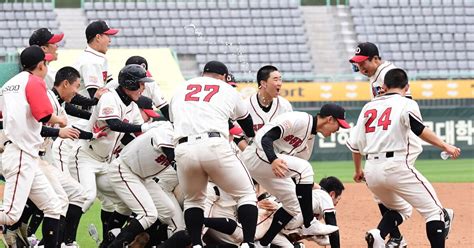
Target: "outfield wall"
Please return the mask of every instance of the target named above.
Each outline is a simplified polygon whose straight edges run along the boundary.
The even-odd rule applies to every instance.
[[[474,128],[474,108],[470,107],[458,108],[444,108],[441,106],[437,108],[421,109],[423,117],[424,123],[445,141],[450,144],[456,145],[462,149],[462,158],[474,158],[474,148],[473,144]],[[345,145],[349,135],[349,131],[342,128],[339,132],[327,138],[318,137],[318,140],[316,140],[311,160],[327,161],[334,160],[352,160],[352,155]],[[420,158],[425,159],[440,159],[440,150],[424,142],[423,147],[424,150]],[[347,111],[346,119],[354,126],[361,109],[352,109]],[[305,111],[315,115],[318,111]]]

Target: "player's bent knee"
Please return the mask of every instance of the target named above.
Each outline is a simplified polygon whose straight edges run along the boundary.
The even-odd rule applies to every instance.
[[[255,193],[247,195],[246,195],[237,199],[237,206],[239,207],[243,205],[252,205],[256,206],[257,201]]]
[[[404,209],[396,211],[400,214],[404,221],[410,218],[412,214],[412,210],[413,210],[411,206]]]

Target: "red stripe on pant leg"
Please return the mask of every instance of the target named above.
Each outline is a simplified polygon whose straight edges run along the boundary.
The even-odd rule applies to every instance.
[[[14,204],[15,197],[18,184],[18,181],[21,170],[22,160],[22,155],[23,151],[21,149],[20,151],[20,155],[18,172],[16,176],[16,178],[14,190],[12,199],[11,204],[9,210],[5,213],[8,214],[11,212],[11,211]]]
[[[74,167],[76,167],[77,179],[80,184],[80,179],[78,165],[78,156],[77,158],[79,151],[80,147],[78,147],[75,157],[75,162],[76,166]]]
[[[121,165],[122,164],[119,164],[119,168],[118,166],[120,176],[122,180],[126,185],[129,190],[132,194],[133,196],[137,201],[144,211],[146,216],[148,216],[147,212],[143,205],[142,205],[140,201],[136,196],[129,186],[127,182],[124,178],[120,169]]]

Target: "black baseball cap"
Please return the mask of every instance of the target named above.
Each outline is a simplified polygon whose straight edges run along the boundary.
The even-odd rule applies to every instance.
[[[344,129],[350,128],[350,126],[345,119],[345,112],[344,108],[336,104],[330,103],[328,104],[324,104],[321,108],[319,114],[321,116],[325,116],[323,117],[330,116],[336,118],[336,119],[342,128],[346,128]]]
[[[118,29],[114,29],[110,28],[106,22],[102,20],[96,20],[98,21],[91,22],[87,27],[85,32],[86,36],[88,42],[98,34],[102,34],[113,35],[117,34],[119,31]]]
[[[136,102],[136,103],[140,109],[144,111],[149,117],[154,118],[158,118],[161,116],[153,110],[153,104],[152,99],[149,98],[144,96],[140,96],[140,97]]]
[[[37,45],[33,45],[33,46],[28,47],[23,50],[20,55],[20,61],[23,68],[29,68],[36,65],[40,62],[44,60],[47,61],[52,61],[54,57],[52,54],[45,54],[43,50],[38,46]]]
[[[125,64],[126,65],[135,64],[140,65],[145,68],[147,73],[147,77],[152,77],[152,76],[148,69],[148,65],[147,61],[144,57],[138,56],[130,56],[132,57],[128,58]]]
[[[55,44],[59,42],[63,39],[64,35],[63,33],[55,34],[52,33],[49,29],[45,28],[40,28],[32,33],[29,40],[29,44],[30,46],[34,45],[43,46],[49,44]]]
[[[225,64],[221,62],[217,61],[211,61],[207,63],[206,63],[205,67],[204,65],[203,73],[209,72],[210,73],[215,73],[221,75],[226,75],[228,74],[228,70]]]
[[[361,43],[356,47],[355,54],[349,61],[349,62],[354,63],[359,63],[364,61],[370,58],[375,56],[379,56],[379,52],[377,47],[375,44],[368,42],[363,42],[365,43]]]
[[[226,82],[233,87],[237,87],[237,83],[235,77],[234,78],[233,74],[230,73],[227,75]]]

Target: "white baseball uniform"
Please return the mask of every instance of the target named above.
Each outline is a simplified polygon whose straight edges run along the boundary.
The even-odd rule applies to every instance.
[[[406,219],[411,215],[412,206],[417,209],[427,222],[434,220],[444,221],[443,208],[432,186],[424,176],[409,162],[411,137],[410,116],[422,123],[421,114],[417,102],[397,94],[388,94],[376,98],[365,105],[360,114],[356,125],[351,131],[347,146],[352,152],[359,153],[366,156],[366,161],[364,171],[366,182],[369,188],[387,208],[397,211]]]
[[[11,143],[6,145],[2,158],[3,166],[3,174],[6,180],[3,201],[4,210],[0,212],[0,224],[12,225],[18,221],[28,198],[32,200],[38,208],[44,212],[45,217],[49,217],[58,220],[61,213],[61,207],[58,198],[43,172],[39,169],[39,149],[43,140],[40,134],[42,124],[38,121],[54,112],[46,94],[46,86],[43,79],[27,72],[23,71],[5,83],[1,90],[2,95],[0,98],[0,109],[3,115],[3,121],[5,135]]]
[[[371,77],[369,79],[371,87],[371,95],[372,99],[378,96],[381,89],[384,83],[385,74],[392,69],[398,68],[392,63],[388,61],[384,61],[377,69],[374,75]],[[421,143],[421,139],[414,134],[410,133],[411,138],[410,147],[411,153],[410,151],[409,162],[410,164],[414,165],[416,159],[423,150]],[[411,93],[409,88],[405,96],[412,98]]]
[[[121,202],[113,190],[110,186],[109,178],[106,174],[107,170],[106,167],[112,158],[115,149],[119,147],[120,141],[124,134],[110,130],[105,120],[112,119],[117,119],[135,124],[142,124],[143,120],[137,105],[132,101],[128,106],[123,103],[117,92],[115,90],[104,93],[101,97],[97,105],[94,109],[88,124],[85,130],[95,133],[100,132],[104,132],[108,135],[92,141],[80,140],[70,156],[69,162],[72,168],[71,174],[84,188],[87,193],[87,199],[83,208],[84,212],[92,205],[96,197],[98,189],[105,197],[109,197],[114,202]]]
[[[241,153],[244,161],[253,178],[264,188],[271,194],[277,197],[282,203],[285,210],[294,217],[301,212],[300,205],[297,198],[295,190],[295,183],[291,178],[295,178],[297,184],[312,184],[314,181],[313,177],[314,173],[310,163],[306,160],[295,156],[300,152],[305,151],[308,147],[307,143],[310,138],[314,139],[312,132],[314,123],[314,117],[304,112],[298,112],[294,111],[281,114],[257,131],[254,142]],[[281,137],[273,142],[275,154],[286,162],[289,169],[284,178],[279,178],[273,173],[271,165],[262,147],[262,137],[275,126],[281,128]]]
[[[170,163],[162,149],[163,147],[170,148],[174,148],[172,143],[173,139],[173,131],[171,123],[166,121],[161,123],[158,127],[151,130],[139,136],[124,147],[118,158],[113,161],[108,167],[108,174],[113,189],[123,202],[137,215],[136,218],[145,230],[149,227],[159,218],[161,222],[173,226],[174,222],[172,218],[178,209],[174,209],[173,203],[154,178],[169,167]]]
[[[228,119],[237,120],[246,118],[249,114],[246,106],[235,89],[223,81],[208,77],[198,77],[188,81],[177,90],[170,104],[170,118],[174,125],[176,147],[175,152],[175,159],[177,163],[179,181],[185,193],[184,210],[192,207],[204,209],[204,202],[206,198],[206,188],[209,178],[236,199],[239,206],[246,204],[256,205],[256,198],[253,183],[249,173],[242,162],[233,151],[228,140],[229,132]]]
[[[283,113],[289,112],[293,111],[292,107],[289,101],[284,98],[280,96],[273,98],[270,110],[266,112],[261,108],[258,102],[257,94],[255,94],[246,99],[249,112],[252,117],[255,132],[257,131],[266,124],[273,120],[277,116]]]
[[[59,198],[62,206],[62,215],[65,217],[70,203],[77,206],[82,207],[86,199],[83,188],[69,173],[69,171],[65,172],[56,167],[52,157],[51,150],[52,138],[46,136],[40,150],[44,155],[40,157],[43,160],[40,167],[53,187]],[[51,104],[55,115],[60,116],[66,116],[65,110],[58,101],[57,97],[52,90],[47,90],[47,94]]]

